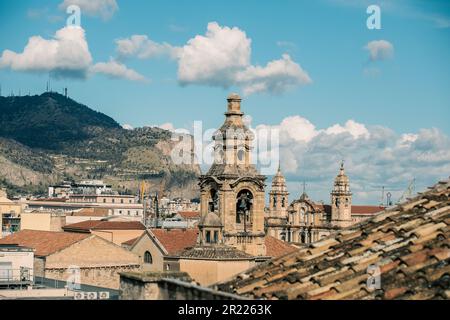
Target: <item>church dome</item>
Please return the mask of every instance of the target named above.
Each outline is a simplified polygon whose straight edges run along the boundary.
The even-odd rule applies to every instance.
[[[203,227],[221,227],[223,226],[221,220],[217,214],[210,212],[201,219],[198,225],[198,226]]]

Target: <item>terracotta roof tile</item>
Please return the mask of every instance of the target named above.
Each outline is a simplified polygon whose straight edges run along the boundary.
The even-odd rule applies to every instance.
[[[278,257],[297,250],[297,248],[291,245],[284,241],[279,240],[271,236],[266,236],[265,239],[266,252],[267,256],[272,257]]]
[[[196,211],[179,211],[178,214],[185,219],[193,219],[200,218],[200,212]]]
[[[80,210],[81,211],[71,213],[70,215],[73,216],[83,216],[102,217],[107,217],[109,214],[109,210],[105,208],[84,208]]]
[[[400,287],[398,288],[394,288],[389,290],[385,292],[384,297],[386,299],[391,300],[389,299],[394,299],[399,296],[406,292],[407,291],[407,287]]]
[[[187,248],[195,246],[197,242],[198,234],[198,228],[192,228],[190,229],[150,229],[150,233],[154,236],[163,247],[166,251],[168,255],[175,255]]]
[[[145,226],[139,221],[114,221],[92,220],[87,220],[89,221],[84,221],[77,223],[67,225],[62,228],[66,231],[77,232],[89,232],[92,230],[146,230]]]
[[[0,244],[17,244],[35,249],[35,256],[47,256],[70,246],[80,241],[89,237],[91,235],[85,234],[62,232],[55,232],[31,230],[23,230],[13,234],[0,240]]]
[[[384,210],[386,208],[379,206],[370,206],[356,205],[352,205],[352,208],[351,213],[354,214],[367,214],[372,215],[380,212]]]
[[[254,298],[279,299],[448,299],[450,282],[450,181],[438,184],[429,190],[400,205],[386,210],[369,219],[311,245],[264,263],[239,275],[235,280],[217,285],[218,289],[233,292]],[[367,287],[368,267],[378,267],[381,279],[381,288],[374,290]]]
[[[133,246],[140,237],[136,237],[136,238],[131,239],[122,243],[122,245],[129,246]]]

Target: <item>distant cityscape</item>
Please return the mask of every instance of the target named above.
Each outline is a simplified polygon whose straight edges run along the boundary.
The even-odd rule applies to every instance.
[[[123,194],[101,180],[64,181],[48,187],[48,195],[9,199],[5,191],[0,192],[1,232],[0,247],[0,297],[9,298],[126,299],[241,299],[249,297],[274,297],[277,284],[270,277],[263,281],[265,290],[255,285],[250,287],[243,282],[243,274],[271,267],[268,261],[308,260],[330,254],[334,260],[332,250],[342,250],[346,243],[360,238],[361,244],[348,251],[350,256],[340,263],[353,270],[347,281],[353,281],[368,271],[410,255],[408,250],[391,257],[391,249],[384,249],[381,265],[372,263],[380,254],[370,254],[376,248],[406,248],[413,241],[439,247],[439,239],[448,235],[448,225],[450,181],[443,181],[431,189],[399,204],[373,205],[353,205],[351,183],[346,173],[344,162],[337,164],[337,175],[330,187],[330,203],[314,202],[305,191],[298,198],[291,201],[281,166],[272,178],[266,205],[266,179],[249,160],[252,140],[247,135],[233,136],[226,130],[239,127],[245,132],[249,132],[242,120],[241,97],[232,93],[227,99],[226,119],[219,132],[227,141],[216,139],[216,159],[207,173],[199,176],[199,199],[170,198],[164,195],[164,190],[154,193],[147,192],[145,181],[141,181],[139,194]],[[290,293],[281,293],[286,298],[314,298],[323,294],[328,287],[312,284],[308,291],[297,290],[297,296],[292,297]],[[393,226],[379,234],[367,231],[378,222],[392,221]],[[449,249],[442,248],[435,264],[449,258]],[[410,213],[419,212],[428,218],[416,220]],[[286,278],[281,277],[284,290],[290,291]],[[389,232],[392,228],[397,231],[405,229],[410,231],[400,234]],[[157,289],[148,290],[146,284],[153,284]],[[432,294],[443,294],[437,287]],[[364,248],[368,241],[373,245]],[[310,272],[320,274],[319,269]]]
[[[399,1],[333,0],[311,1],[227,1],[24,0],[0,2],[0,320],[42,316],[75,317],[125,313],[129,317],[161,317],[189,319],[306,317],[330,312],[331,316],[385,318],[391,315],[381,303],[358,303],[363,300],[450,300],[450,1]],[[296,300],[358,300],[330,306]],[[412,302],[399,309],[404,317],[423,307]],[[448,314],[433,307],[426,313]],[[51,300],[51,307],[44,310],[44,302]]]

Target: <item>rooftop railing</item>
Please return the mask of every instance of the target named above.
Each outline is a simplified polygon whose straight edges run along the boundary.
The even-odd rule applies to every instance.
[[[4,286],[4,285],[8,286],[17,285],[29,284],[33,283],[33,270],[28,268],[12,269],[4,269],[0,268],[0,286]]]

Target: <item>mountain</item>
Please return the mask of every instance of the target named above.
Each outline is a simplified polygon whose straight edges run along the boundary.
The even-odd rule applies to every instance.
[[[51,92],[33,96],[0,97],[0,186],[5,186],[12,194],[23,194],[27,193],[42,194],[48,185],[62,180],[103,179],[123,191],[136,191],[140,180],[147,180],[151,190],[155,191],[165,187],[174,196],[194,197],[196,193],[196,178],[200,172],[198,166],[174,165],[169,156],[174,145],[170,132],[159,128],[144,127],[133,130],[126,130],[110,117],[57,93]]]

